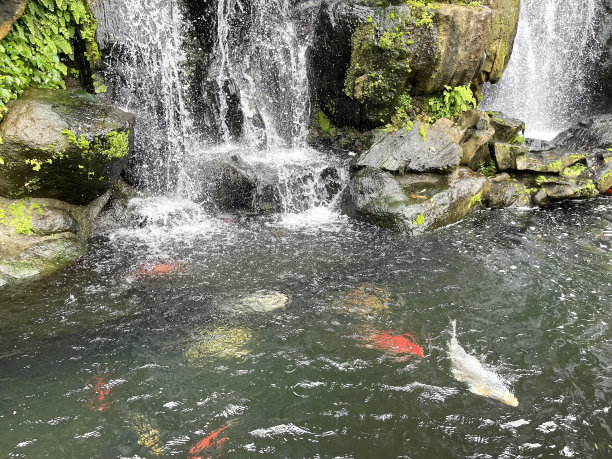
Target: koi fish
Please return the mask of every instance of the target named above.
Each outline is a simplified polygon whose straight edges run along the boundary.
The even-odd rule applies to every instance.
[[[134,418],[135,423],[133,426],[134,430],[138,433],[139,437],[137,443],[147,448],[150,455],[156,456],[160,456],[164,454],[164,449],[160,441],[160,434],[159,430],[153,428],[150,423],[148,423],[142,415],[139,415]]]
[[[494,372],[483,368],[482,364],[473,356],[468,354],[458,342],[456,338],[456,321],[452,320],[453,334],[451,340],[448,344],[448,351],[452,364],[452,372],[455,379],[460,382],[464,382],[468,385],[471,392],[484,397],[492,398],[514,407],[518,406],[518,401],[514,395],[510,391],[502,379]]]
[[[398,335],[391,332],[381,332],[373,335],[369,338],[375,347],[397,353],[407,353],[416,355],[424,359],[423,349],[416,343],[414,336],[408,333]]]
[[[95,378],[96,382],[90,390],[94,397],[88,401],[88,408],[93,411],[103,411],[109,406],[109,402],[107,398],[110,394],[110,388],[106,387],[108,375],[105,375],[101,377],[99,376]],[[87,381],[86,386],[90,385],[90,381]]]
[[[612,188],[609,189],[605,191],[604,192],[605,195],[612,196]]]
[[[161,263],[163,264],[158,264],[149,269],[145,268],[141,268],[133,271],[132,274],[135,275],[152,276],[156,276],[170,274],[174,273],[178,271],[180,266],[177,263],[169,264]]]
[[[203,457],[198,455],[207,450],[211,448],[217,448],[221,446],[227,439],[226,437],[218,438],[221,432],[227,429],[227,424],[218,429],[213,432],[206,437],[201,440],[194,446],[190,449],[191,459],[203,459]]]

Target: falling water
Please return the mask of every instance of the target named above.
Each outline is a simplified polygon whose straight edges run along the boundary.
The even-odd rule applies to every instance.
[[[589,79],[591,66],[597,58],[597,47],[593,45],[596,10],[596,0],[523,0],[518,31],[511,60],[508,67],[499,83],[485,88],[483,107],[493,110],[500,110],[526,122],[528,136],[549,139],[584,115],[589,113],[592,91]]]
[[[144,187],[161,192],[172,190],[183,163],[183,154],[197,138],[187,97],[189,86],[185,69],[187,58],[184,50],[185,34],[188,24],[176,0],[105,0],[96,3],[96,13],[99,23],[97,38],[103,51],[104,67],[103,76],[112,92],[111,96],[117,105],[135,114],[137,120],[135,153],[130,170],[134,180]]]
[[[298,17],[304,10],[292,5],[289,0],[219,0],[218,5],[216,47],[210,73],[219,98],[219,118],[224,141],[229,143],[236,134],[248,145],[266,149],[304,147],[307,134],[307,122],[310,108],[309,103],[306,52],[311,40],[313,17]],[[238,121],[230,118],[232,98],[237,99],[243,129],[238,133],[232,124]]]
[[[203,180],[200,172],[212,162],[238,154],[246,162],[264,162],[277,176],[283,214],[294,214],[331,205],[339,190],[337,182],[347,181],[347,176],[341,163],[307,146],[310,101],[306,54],[311,43],[319,0],[300,5],[294,0],[221,0],[204,8],[216,14],[195,18],[193,12],[202,6],[185,0],[127,0],[100,0],[97,14],[100,24],[98,34],[104,57],[104,77],[111,89],[111,97],[116,104],[134,113],[137,119],[136,150],[130,170],[133,181],[148,189],[197,201],[205,206],[211,203],[201,196],[211,185]]]

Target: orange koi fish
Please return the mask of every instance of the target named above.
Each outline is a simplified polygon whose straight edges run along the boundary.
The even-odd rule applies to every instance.
[[[141,268],[133,271],[132,274],[135,275],[152,276],[156,276],[170,274],[174,273],[178,271],[180,266],[175,263],[169,264],[164,263],[155,265],[151,268]]]
[[[408,333],[398,335],[391,332],[381,332],[373,335],[369,338],[376,348],[390,351],[394,353],[407,353],[416,355],[424,359],[423,349],[416,343],[414,336]]]
[[[605,196],[606,195],[612,196],[612,188],[609,189],[605,191],[604,192]]]
[[[95,377],[96,382],[90,390],[93,396],[88,403],[88,408],[93,411],[103,411],[109,406],[109,402],[107,398],[110,394],[110,388],[106,387],[108,375],[105,375],[101,377],[99,376]],[[90,385],[90,381],[87,381],[86,386]]]
[[[191,459],[203,459],[203,456],[198,456],[203,452],[212,448],[217,448],[221,446],[227,439],[227,437],[217,438],[221,432],[227,429],[227,424],[218,429],[213,432],[206,437],[201,440],[194,446],[190,449]]]

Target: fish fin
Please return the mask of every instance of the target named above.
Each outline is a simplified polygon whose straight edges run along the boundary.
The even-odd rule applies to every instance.
[[[470,386],[470,391],[475,394],[478,395],[485,397],[489,397],[491,395],[491,391],[484,386],[480,385]]]

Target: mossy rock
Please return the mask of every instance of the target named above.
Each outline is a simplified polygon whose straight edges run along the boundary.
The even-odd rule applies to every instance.
[[[188,347],[185,352],[185,357],[190,364],[194,366],[205,366],[213,359],[221,358],[224,359],[233,359],[243,357],[251,353],[251,346],[254,339],[254,334],[249,328],[234,326],[221,326],[211,330],[200,330],[195,333],[194,340]]]
[[[108,198],[108,193],[87,206],[78,206],[52,199],[32,199],[12,200],[0,197],[0,285],[51,273],[74,263],[86,252],[86,242],[91,230],[92,222]]]
[[[8,104],[8,112],[0,124],[0,132],[3,142],[0,146],[0,195],[12,198],[37,197],[52,198],[78,205],[88,204],[111,188],[126,165],[133,143],[134,116],[102,102],[94,96],[81,91],[30,89],[20,98]]]

